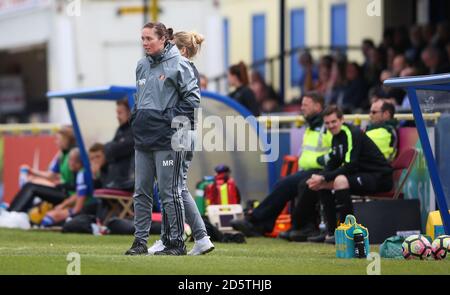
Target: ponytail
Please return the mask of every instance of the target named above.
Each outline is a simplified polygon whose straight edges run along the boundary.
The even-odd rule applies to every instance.
[[[202,35],[195,32],[189,32],[181,31],[176,33],[173,36],[173,40],[174,42],[181,51],[182,47],[186,49],[186,57],[190,59],[194,57],[198,52],[201,48],[201,44],[202,44],[205,38]]]
[[[246,65],[245,65],[242,61],[237,64],[231,66],[229,69],[230,74],[231,74],[237,77],[241,84],[247,86],[249,83],[248,73]]]

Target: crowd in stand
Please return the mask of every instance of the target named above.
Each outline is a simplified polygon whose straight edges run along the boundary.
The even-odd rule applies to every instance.
[[[334,104],[343,109],[345,113],[356,113],[367,112],[374,99],[379,98],[390,99],[395,105],[398,110],[409,110],[409,102],[404,91],[400,89],[393,89],[383,86],[383,82],[388,78],[422,75],[450,73],[450,25],[447,21],[438,24],[416,25],[409,28],[402,27],[385,29],[381,44],[376,44],[370,39],[362,40],[361,51],[364,59],[362,64],[348,59],[346,53],[337,51],[314,60],[313,55],[307,50],[302,51],[299,56],[300,77],[298,86],[303,94],[309,91],[316,91],[325,97],[325,104]],[[245,66],[241,63],[230,67],[229,72],[229,85],[237,89],[229,95],[251,110],[253,114],[276,112],[285,110],[280,99],[271,86],[266,84],[259,73],[255,70],[251,74],[251,80],[244,76]],[[242,79],[239,84],[235,84],[236,69],[240,69],[239,77]],[[292,102],[298,104],[297,99]]]

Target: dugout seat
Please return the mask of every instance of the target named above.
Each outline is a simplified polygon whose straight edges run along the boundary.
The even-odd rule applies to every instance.
[[[367,196],[368,198],[381,199],[395,199],[402,198],[403,194],[402,190],[413,168],[415,162],[418,155],[418,151],[414,148],[407,148],[399,153],[399,154],[394,160],[391,164],[394,170],[393,175],[393,179],[394,185],[391,191],[382,193],[378,193],[373,195]],[[403,172],[405,172],[404,176],[402,178]]]
[[[105,200],[111,207],[105,218],[105,222],[115,215],[122,219],[128,217],[135,216],[132,209],[133,199],[133,194],[132,192],[114,189],[98,189],[94,191],[94,197],[98,199]]]

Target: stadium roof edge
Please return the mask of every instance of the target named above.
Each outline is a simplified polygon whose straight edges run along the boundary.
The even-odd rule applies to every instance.
[[[131,86],[105,86],[101,87],[85,88],[62,91],[51,91],[47,92],[47,98],[65,98],[88,99],[94,99],[115,100],[123,98],[135,92],[137,87]]]
[[[433,75],[429,75],[409,77],[391,78],[384,81],[384,86],[397,87],[414,87],[416,88],[422,86],[436,85],[440,85],[444,84],[450,86],[450,72],[445,74]]]

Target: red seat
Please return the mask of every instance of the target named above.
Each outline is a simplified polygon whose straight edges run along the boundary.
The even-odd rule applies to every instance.
[[[111,195],[121,197],[132,197],[133,193],[132,192],[115,189],[111,189],[101,188],[103,189],[98,189],[94,191],[94,195],[96,196],[101,195]]]
[[[414,148],[407,148],[401,152],[391,164],[394,170],[393,175],[394,188],[389,192],[379,193],[367,197],[371,198],[388,198],[397,199],[402,195],[402,191],[405,184],[411,172],[418,154],[418,151]],[[403,178],[402,177],[403,171],[407,171],[406,172]]]

